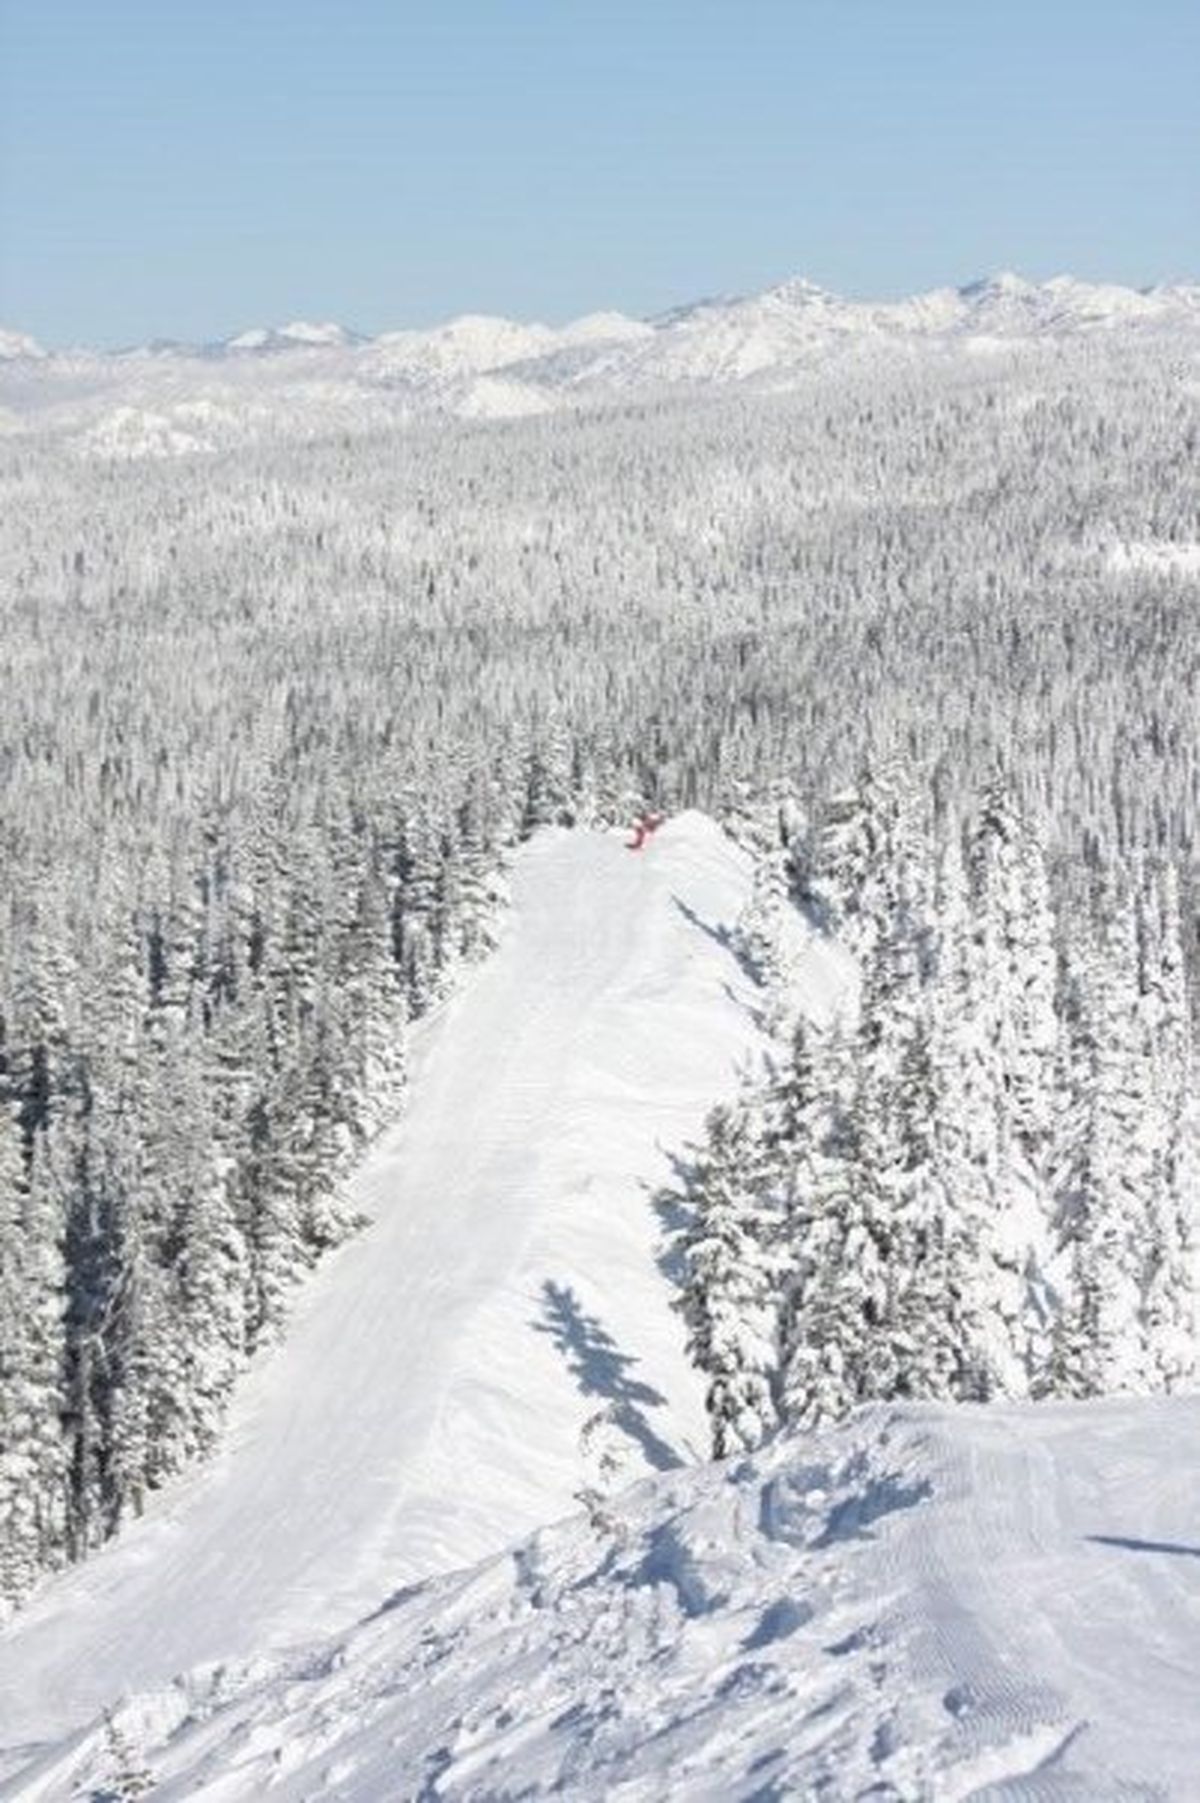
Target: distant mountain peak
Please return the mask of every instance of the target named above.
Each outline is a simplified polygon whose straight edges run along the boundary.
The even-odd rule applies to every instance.
[[[719,294],[677,304],[651,316],[650,323],[653,328],[660,329],[682,323],[695,317],[716,313],[733,306],[741,304],[745,297],[731,294]]]
[[[41,345],[30,335],[0,327],[0,361],[23,359],[39,360],[45,358],[47,354]]]
[[[1003,270],[989,275],[977,278],[961,287],[958,292],[966,300],[976,300],[994,297],[1021,298],[1036,294],[1038,286],[1011,270]]]
[[[765,291],[761,299],[795,307],[802,307],[836,302],[838,297],[806,277],[794,277],[777,284]]]
[[[216,348],[223,351],[250,353],[295,348],[338,348],[361,342],[361,336],[335,322],[312,322],[304,320],[295,320],[281,326],[249,328],[221,342]]]
[[[319,345],[342,344],[349,342],[354,335],[337,322],[313,322],[297,320],[278,328],[278,336],[298,343]]]

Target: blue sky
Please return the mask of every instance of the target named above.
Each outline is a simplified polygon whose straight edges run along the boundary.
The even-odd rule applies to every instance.
[[[1200,0],[612,0],[44,0],[0,0],[0,321],[45,339],[116,344],[158,335],[205,338],[288,317],[335,318],[371,331],[477,310],[556,320],[602,305],[643,313],[707,293],[750,290],[797,273],[849,294],[894,295],[1007,267],[1040,277],[1061,270],[1141,284],[1200,272]]]

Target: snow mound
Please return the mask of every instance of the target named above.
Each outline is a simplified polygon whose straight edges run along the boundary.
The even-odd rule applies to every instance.
[[[1200,1756],[1194,1677],[1200,1653],[1200,1564],[1192,1479],[1200,1453],[1200,1400],[1191,1398],[955,1410],[920,1405],[870,1409],[840,1428],[781,1439],[752,1460],[658,1477],[615,1498],[603,1522],[568,1519],[469,1572],[394,1591],[349,1631],[265,1661],[211,1665],[123,1701],[113,1716],[56,1743],[14,1755],[2,1795],[30,1803],[99,1792],[114,1781],[114,1761],[154,1775],[156,1799],[317,1798],[372,1803],[385,1796],[639,1798],[889,1797],[950,1803],[970,1797],[1193,1797]]]

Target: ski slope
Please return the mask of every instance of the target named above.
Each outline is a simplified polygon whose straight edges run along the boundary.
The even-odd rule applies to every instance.
[[[121,1775],[148,1772],[158,1799],[454,1803],[521,1795],[653,1803],[766,1799],[1200,1799],[1200,1516],[1200,1397],[955,1409],[918,1405],[868,1409],[837,1429],[782,1437],[754,1458],[708,1467],[700,1386],[684,1360],[652,1197],[711,1102],[759,1052],[758,993],[726,943],[750,887],[746,858],[694,814],[671,822],[635,857],[616,835],[545,833],[521,853],[502,947],[423,1034],[406,1119],[376,1147],[355,1188],[372,1225],[311,1280],[285,1346],[260,1362],[240,1396],[226,1449],[95,1560],[50,1584],[0,1639],[0,1798],[36,1803],[122,1794]],[[804,940],[794,947],[799,999],[817,1017],[851,999],[853,971],[836,946]],[[597,1481],[600,1450],[617,1466],[603,1511],[589,1520],[575,1494]]]
[[[603,1534],[576,1515],[474,1569],[395,1594],[355,1626],[283,1657],[208,1668],[130,1699],[115,1716],[122,1754],[99,1723],[29,1757],[2,1794],[32,1803],[110,1794],[121,1765],[153,1775],[157,1803],[417,1799],[438,1803],[567,1795],[586,1803],[762,1803],[775,1798],[945,1803],[1200,1797],[1200,1532],[1194,1484],[1200,1461],[1200,1398],[1039,1405],[871,1408],[835,1430],[781,1438],[752,1460],[661,1475],[619,1497]]]
[[[633,856],[619,834],[546,832],[518,855],[513,904],[498,951],[439,1015],[418,1047],[407,1115],[377,1146],[354,1188],[371,1226],[329,1260],[304,1291],[285,1345],[261,1361],[243,1386],[221,1456],[152,1504],[146,1516],[85,1566],[50,1583],[0,1638],[0,1746],[59,1732],[92,1715],[116,1694],[158,1684],[200,1662],[243,1657],[325,1634],[367,1613],[399,1586],[473,1562],[571,1508],[604,1447],[625,1479],[686,1464],[708,1453],[702,1397],[656,1256],[663,1232],[651,1202],[679,1153],[757,1045],[756,991],[723,939],[749,894],[749,861],[701,815],[681,816]],[[829,1009],[847,976],[835,950],[813,945],[801,980],[814,1010]],[[599,1435],[582,1431],[601,1408],[614,1416]]]

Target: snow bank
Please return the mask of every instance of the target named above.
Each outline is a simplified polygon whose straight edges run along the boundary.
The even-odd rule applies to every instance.
[[[395,1593],[351,1631],[267,1663],[212,1667],[127,1702],[115,1715],[122,1757],[155,1775],[157,1799],[332,1798],[358,1803],[399,1796],[744,1799],[786,1795],[954,1800],[968,1797],[1194,1795],[1200,1748],[1195,1702],[1200,1586],[1193,1477],[1200,1454],[1200,1400],[1165,1399],[954,1411],[924,1405],[870,1410],[839,1429],[781,1440],[750,1462],[663,1476],[620,1497],[604,1534],[575,1518],[468,1572]],[[100,1724],[26,1759],[2,1795],[42,1803],[113,1782],[113,1731]]]

